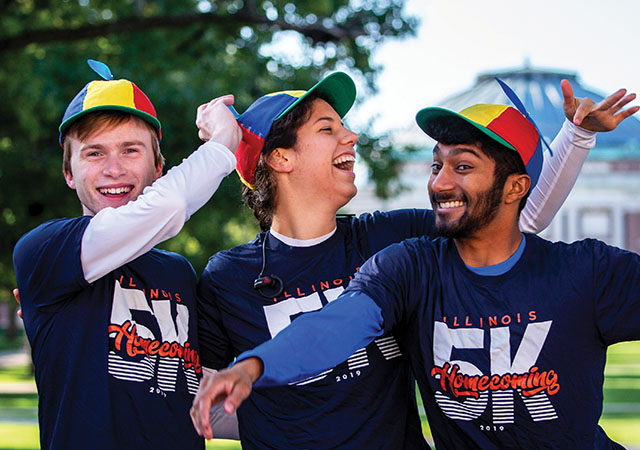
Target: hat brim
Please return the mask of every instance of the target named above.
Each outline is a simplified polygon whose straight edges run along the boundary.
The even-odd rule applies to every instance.
[[[98,111],[122,111],[138,117],[150,124],[156,131],[160,138],[161,123],[157,118],[143,111],[137,109],[119,105],[99,105],[79,112],[69,117],[59,125],[60,141],[62,141],[62,137],[66,131],[72,124],[83,116],[90,113]]]
[[[354,83],[350,76],[343,72],[336,72],[327,76],[317,83],[279,114],[274,120],[279,119],[294,108],[309,95],[313,93],[322,95],[334,109],[342,119],[354,104],[356,97],[356,88]]]
[[[490,138],[496,141],[506,147],[514,151],[518,152],[516,148],[497,134],[484,126],[473,121],[462,115],[446,109],[438,107],[428,107],[419,111],[416,115],[416,121],[419,127],[428,135],[436,141],[440,141],[438,134],[431,126],[441,120],[456,119],[461,120],[472,126]]]

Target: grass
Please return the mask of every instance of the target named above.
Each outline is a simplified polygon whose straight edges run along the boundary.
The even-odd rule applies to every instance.
[[[625,445],[640,445],[640,342],[615,344],[609,349],[604,387],[604,411],[600,424],[612,439]],[[37,417],[37,396],[33,394],[0,394],[0,449],[15,449],[34,450],[39,448]],[[2,383],[23,382],[32,380],[29,366],[0,368],[0,391]],[[226,440],[207,441],[206,449],[211,450],[236,450],[241,448],[238,442]],[[427,437],[431,435],[427,423],[423,419],[423,428]]]
[[[0,369],[0,383],[7,383],[24,382],[33,380],[33,376],[31,372],[31,367],[27,365],[28,366],[15,366],[3,368]]]
[[[33,423],[7,422],[0,422],[0,449],[8,449],[35,450],[40,449],[37,424]],[[207,442],[206,447],[209,450],[235,450],[241,448],[239,442],[228,440],[213,440]]]

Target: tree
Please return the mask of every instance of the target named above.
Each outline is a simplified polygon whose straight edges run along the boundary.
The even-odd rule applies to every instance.
[[[56,130],[67,104],[85,83],[97,78],[84,62],[90,58],[107,62],[116,77],[133,80],[152,99],[164,128],[161,148],[170,168],[199,145],[194,123],[196,106],[225,93],[235,93],[237,109],[242,112],[253,100],[264,93],[300,86],[310,86],[328,71],[345,70],[355,77],[366,95],[375,91],[376,68],[369,63],[372,50],[385,38],[411,35],[417,22],[403,13],[404,0],[311,0],[297,1],[265,0],[186,1],[168,0],[1,0],[0,5],[0,83],[2,90],[0,145],[0,299],[8,300],[15,281],[11,259],[12,248],[22,234],[50,218],[78,215],[81,210],[75,194],[67,188],[61,175],[61,153]],[[186,255],[199,273],[212,253],[250,239],[258,230],[247,209],[241,206],[237,176],[228,177],[210,202],[188,222],[179,235],[163,246]],[[396,167],[385,141],[365,134],[360,151],[372,164],[374,176],[381,180],[380,191],[383,195]],[[284,41],[293,41],[297,50],[291,54],[278,45]]]

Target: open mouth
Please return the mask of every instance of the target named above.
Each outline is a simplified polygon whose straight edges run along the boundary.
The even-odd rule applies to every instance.
[[[332,164],[340,170],[344,170],[353,171],[355,163],[356,158],[352,155],[342,155],[333,160]]]
[[[102,195],[111,196],[119,196],[128,194],[132,189],[134,187],[130,186],[125,186],[127,187],[122,187],[102,188],[98,188],[98,190]]]
[[[456,201],[437,202],[438,207],[438,209],[443,210],[456,208],[465,206],[466,203],[464,201],[456,200]]]

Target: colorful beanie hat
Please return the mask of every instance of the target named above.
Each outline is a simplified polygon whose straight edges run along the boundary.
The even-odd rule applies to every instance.
[[[253,190],[256,167],[267,136],[273,123],[295,107],[306,97],[313,92],[321,94],[342,118],[353,105],[356,95],[356,90],[354,82],[346,73],[336,72],[327,76],[307,91],[302,90],[282,91],[264,95],[254,102],[243,114],[239,115],[233,110],[243,133],[242,141],[235,153],[237,164],[236,169],[242,182]]]
[[[424,108],[417,113],[416,120],[421,129],[428,135],[438,142],[439,138],[437,131],[432,126],[442,120],[457,118],[469,124],[490,138],[508,148],[517,152],[520,156],[525,166],[527,173],[531,179],[531,190],[536,185],[542,168],[543,157],[540,137],[535,125],[524,117],[519,111],[509,105],[491,104],[478,104],[465,109],[457,113],[443,108],[435,107]]]
[[[87,60],[88,65],[105,80],[90,81],[74,98],[68,106],[64,114],[63,119],[59,127],[59,142],[62,144],[65,131],[79,118],[91,112],[102,110],[114,110],[127,112],[144,120],[156,130],[159,139],[161,139],[161,124],[157,118],[156,111],[148,97],[132,82],[124,79],[114,80],[110,70],[105,64],[94,60]]]

